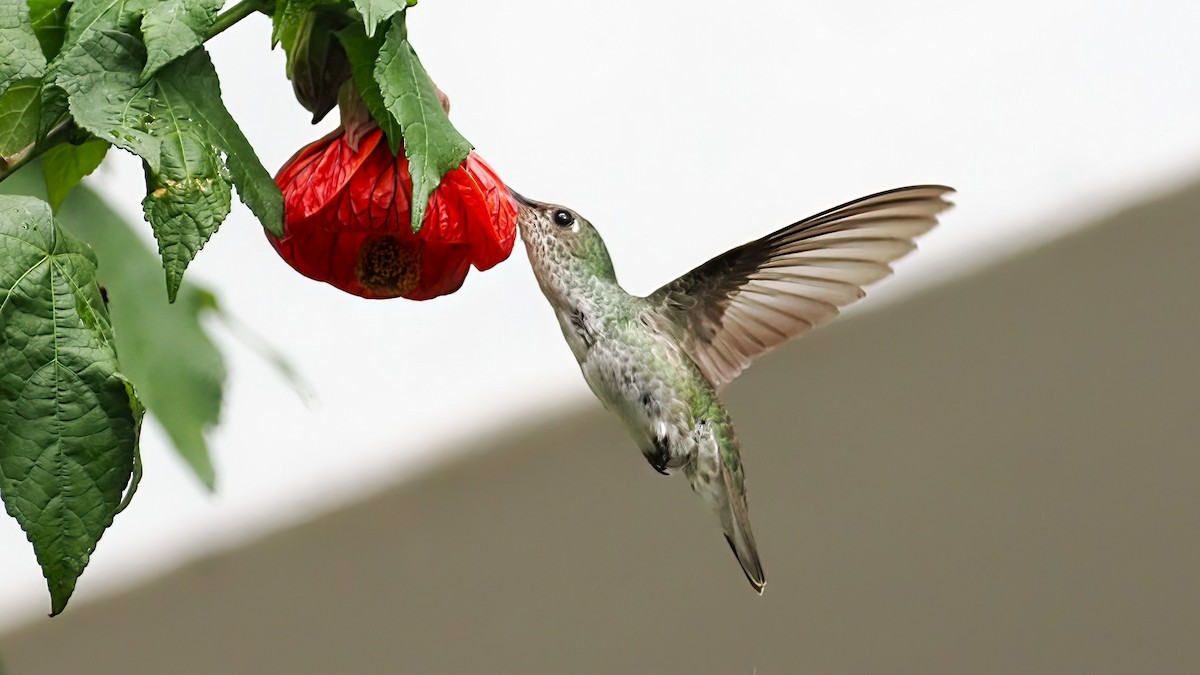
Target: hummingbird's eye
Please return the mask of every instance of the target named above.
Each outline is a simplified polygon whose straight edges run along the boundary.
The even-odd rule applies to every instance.
[[[553,217],[555,224],[561,227],[566,227],[571,226],[575,221],[575,217],[568,211],[563,209],[559,209],[554,212]]]

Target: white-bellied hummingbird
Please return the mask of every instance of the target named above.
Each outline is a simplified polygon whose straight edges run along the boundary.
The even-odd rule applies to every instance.
[[[552,307],[587,382],[604,406],[622,421],[653,468],[663,474],[679,468],[721,523],[725,536],[754,589],[761,593],[766,582],[748,517],[745,477],[733,425],[717,393],[759,356],[835,317],[840,309],[864,296],[863,286],[890,275],[891,263],[916,248],[913,239],[935,226],[937,215],[952,205],[945,198],[954,191],[946,186],[924,185],[896,189],[861,198],[800,221],[716,257],[645,297],[634,296],[620,288],[604,241],[588,221],[564,206],[535,202],[513,192],[520,206],[517,223],[538,283]]]

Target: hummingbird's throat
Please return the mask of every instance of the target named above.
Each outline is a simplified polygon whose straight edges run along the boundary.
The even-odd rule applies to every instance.
[[[372,291],[399,294],[410,292],[419,285],[421,273],[421,248],[419,244],[407,246],[395,237],[387,235],[367,239],[360,248],[355,273],[360,284],[365,288]]]

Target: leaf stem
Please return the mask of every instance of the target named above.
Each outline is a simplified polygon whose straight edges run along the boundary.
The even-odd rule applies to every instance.
[[[243,0],[228,10],[218,15],[206,41],[214,37],[243,19],[248,16],[260,10],[262,0]]]

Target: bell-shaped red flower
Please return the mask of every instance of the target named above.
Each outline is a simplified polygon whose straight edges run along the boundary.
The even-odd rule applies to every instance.
[[[410,225],[411,176],[403,152],[394,157],[381,130],[373,125],[364,132],[358,129],[351,139],[342,129],[302,149],[281,170],[275,179],[285,198],[285,233],[282,239],[267,235],[280,255],[298,272],[358,296],[369,298],[403,297],[419,301],[454,292],[462,286],[470,266],[486,271],[510,256],[515,240],[516,207],[506,187],[488,165],[473,152],[459,167],[448,172],[432,196],[420,231],[414,234]]]

